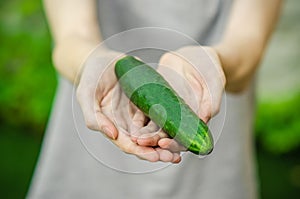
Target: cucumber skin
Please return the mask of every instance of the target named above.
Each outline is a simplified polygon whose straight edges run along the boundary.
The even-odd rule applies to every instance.
[[[213,140],[210,132],[207,126],[175,92],[164,78],[151,67],[131,56],[127,56],[117,61],[115,68],[115,72],[122,89],[128,98],[145,114],[166,132],[169,136],[173,138],[194,154],[206,155],[212,152],[213,148]]]

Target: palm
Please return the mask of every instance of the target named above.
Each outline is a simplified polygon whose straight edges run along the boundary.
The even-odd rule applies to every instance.
[[[122,92],[118,85],[116,77],[114,73],[114,66],[116,62],[123,55],[119,53],[110,51],[100,51],[92,54],[86,61],[77,89],[77,98],[80,104],[87,127],[93,130],[102,132],[107,136],[122,150],[127,153],[135,155],[140,158],[150,161],[158,161],[173,162],[175,163],[180,161],[180,157],[178,153],[172,153],[166,150],[149,146],[141,146],[132,140],[129,132],[135,129],[144,128],[144,122],[136,122],[136,125],[131,125],[135,121],[142,121],[146,118],[144,114],[133,114],[136,110],[136,109]]]
[[[130,132],[132,126],[134,113],[137,109],[128,99],[121,90],[117,83],[111,89],[107,90],[107,92],[100,103],[100,107],[104,115],[105,115],[113,122],[117,129],[119,133],[117,139],[111,141],[116,145],[122,150],[127,153],[136,154],[139,158],[154,162],[161,160],[167,162],[173,162],[175,163],[180,161],[180,156],[177,154],[173,154],[158,148],[154,148],[150,146],[142,146],[132,140]],[[135,124],[135,128],[143,128],[145,124]],[[139,121],[145,117],[144,114]]]

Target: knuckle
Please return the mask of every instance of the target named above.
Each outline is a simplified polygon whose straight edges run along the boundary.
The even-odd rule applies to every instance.
[[[128,143],[127,144],[125,143],[119,143],[118,146],[124,153],[129,154],[133,154],[133,153],[132,149]]]
[[[144,121],[142,118],[136,118],[132,121],[135,123],[141,124],[142,123],[143,125]]]
[[[220,111],[220,106],[216,107],[215,112],[214,110],[214,115],[218,114]]]
[[[87,129],[88,128],[92,130],[95,130],[95,126],[92,124],[88,122],[86,122]]]
[[[121,148],[124,153],[128,154],[132,154],[132,151],[127,147],[123,147]]]
[[[98,130],[97,126],[98,126],[94,119],[88,118],[86,118],[85,121],[86,126],[90,129],[94,130]]]
[[[173,54],[169,52],[168,52],[163,55],[162,56],[160,59],[160,62],[163,63],[167,62],[171,57],[172,59]]]

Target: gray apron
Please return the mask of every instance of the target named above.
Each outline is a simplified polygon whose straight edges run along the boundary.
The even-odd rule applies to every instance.
[[[175,165],[167,165],[160,163],[155,164],[142,161],[121,152],[99,133],[92,133],[85,127],[79,106],[74,98],[73,87],[66,79],[60,78],[57,92],[51,116],[45,136],[40,156],[27,198],[110,198],[114,199],[133,198],[157,199],[176,198],[230,199],[257,198],[256,177],[253,154],[253,135],[252,135],[254,100],[252,87],[240,95],[227,94],[223,101],[221,111],[210,127],[223,121],[222,131],[212,154],[204,158],[199,158],[189,153],[184,154],[182,163]],[[99,8],[99,22],[104,40],[117,33],[134,28],[149,27],[160,27],[184,33],[202,45],[212,45],[220,40],[229,15],[232,2],[228,0],[188,0],[184,1],[164,0],[100,0],[98,4]],[[151,43],[155,40],[155,36],[147,35],[145,42]],[[116,47],[112,42],[110,47],[117,49],[130,44],[125,42]],[[160,55],[156,54],[149,61],[153,62],[158,59]],[[101,155],[93,155],[92,149],[99,150]],[[184,41],[179,45],[174,45],[169,48],[177,48],[182,44],[190,45]],[[140,53],[147,59],[146,53]],[[138,39],[131,42],[142,42]]]

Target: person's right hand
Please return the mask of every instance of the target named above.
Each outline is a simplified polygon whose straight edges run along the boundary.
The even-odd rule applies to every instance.
[[[131,103],[129,103],[128,99],[121,90],[114,72],[114,67],[117,60],[125,55],[121,53],[105,49],[93,53],[85,62],[80,78],[77,90],[77,98],[81,107],[87,127],[93,130],[103,132],[116,145],[124,152],[135,155],[139,158],[153,162],[160,161],[178,163],[181,159],[179,153],[173,153],[165,149],[161,149],[160,147],[142,146],[131,140],[130,131],[134,125],[136,130],[148,125],[142,122],[145,117],[143,114],[134,114],[139,110]]]
[[[166,52],[161,58],[157,70],[178,94],[202,120],[206,123],[215,115],[219,112],[222,96],[224,90],[226,79],[221,64],[220,59],[217,54],[215,49],[211,47],[197,46],[187,46],[181,48],[174,52]],[[149,133],[142,128],[141,130],[137,131],[134,138],[138,144],[144,146],[157,145],[164,149],[167,149],[173,152],[187,151],[183,146],[173,139],[169,138],[167,134],[162,131],[154,133]]]

